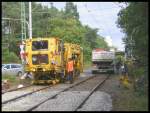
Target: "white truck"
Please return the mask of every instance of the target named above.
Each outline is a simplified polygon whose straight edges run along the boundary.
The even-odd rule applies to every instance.
[[[105,49],[98,48],[96,50],[95,48],[92,52],[92,73],[101,72],[107,72],[111,73],[109,72],[114,73],[115,71],[115,52],[109,51],[103,50]]]

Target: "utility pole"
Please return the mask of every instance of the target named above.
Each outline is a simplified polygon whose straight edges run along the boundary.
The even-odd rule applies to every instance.
[[[2,20],[8,20],[8,22],[11,21],[21,21],[22,23],[22,19],[18,19],[10,18],[2,18]],[[29,32],[29,25],[28,21],[25,20],[25,22],[28,28],[28,34]],[[29,34],[28,35],[29,37]]]
[[[26,21],[25,10],[25,6],[24,2],[21,2],[21,32],[22,42],[25,38],[26,40]]]
[[[29,38],[32,39],[32,9],[31,2],[29,2]]]

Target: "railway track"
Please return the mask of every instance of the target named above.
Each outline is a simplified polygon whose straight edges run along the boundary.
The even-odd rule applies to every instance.
[[[95,76],[97,75],[93,76],[87,78],[72,85],[66,88],[51,96],[44,100],[39,103],[38,103],[35,105],[31,107],[26,109],[26,111],[33,111],[34,110],[44,103],[52,99],[53,99],[63,92],[67,91],[72,88],[81,84],[91,79],[97,77]],[[96,89],[102,85],[109,77],[111,75],[108,75],[108,76],[104,78],[104,79],[94,86],[94,87],[84,99],[75,109],[74,111],[76,111],[81,108],[86,101],[90,96],[91,95],[92,95],[95,90],[96,92]],[[8,100],[2,102],[2,106],[3,105],[9,102],[13,102],[13,101],[26,96],[29,95],[33,94],[33,93],[49,88],[53,86],[48,86],[43,88],[42,88],[32,92],[25,94],[22,95]]]
[[[80,104],[76,107],[74,111],[76,111],[81,108],[88,99],[98,88],[104,84],[106,80],[111,76],[109,74],[106,78],[97,84],[96,84],[94,88],[92,88],[92,89],[89,93],[88,95],[87,93],[87,95]]]
[[[44,90],[51,87],[52,85],[48,86],[47,86],[43,88],[38,89],[34,91],[32,91],[28,93],[26,93],[22,95],[18,96],[14,98],[12,98],[8,100],[2,102],[2,104],[6,104],[6,103],[14,101],[18,99],[32,94],[39,91]]]
[[[11,89],[3,92],[1,93],[4,94],[10,92],[15,91],[29,87],[33,86],[31,83],[30,85],[24,86],[25,87]]]
[[[65,89],[50,97],[39,103],[34,106],[30,107],[32,108],[27,109],[27,111],[31,111],[35,109],[41,105],[42,104],[49,100],[54,98],[60,94],[61,93],[67,91],[72,88],[90,79],[85,79],[87,80],[84,80],[69,87]],[[105,79],[98,83],[90,92],[82,102],[76,107],[74,111],[76,111],[80,108],[82,107],[82,106],[90,96],[90,94],[91,96],[93,92],[99,87],[108,79],[110,75],[108,75]],[[97,76],[94,76],[91,78],[95,77]]]
[[[3,105],[8,103],[8,102],[11,102],[21,98],[46,89],[51,88],[53,85],[47,86],[43,88],[38,89],[28,93],[25,93],[25,94],[9,99],[2,102]],[[96,76],[93,76],[86,79],[77,83],[77,84],[72,85],[70,87],[66,88],[64,91],[78,84],[80,84],[90,79],[91,79]],[[16,91],[16,90],[23,89],[23,88],[20,88],[15,90],[16,89],[12,90],[12,91]],[[29,88],[30,86],[28,86]],[[24,88],[26,88],[24,87]],[[10,91],[11,92],[11,91]],[[7,93],[7,92],[6,92]]]

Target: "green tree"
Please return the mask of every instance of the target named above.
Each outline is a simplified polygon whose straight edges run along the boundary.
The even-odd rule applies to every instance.
[[[75,44],[79,44],[83,47],[84,55],[84,60],[87,61],[91,61],[91,53],[93,48],[107,48],[107,45],[103,38],[97,34],[98,30],[99,29],[94,29],[87,26],[82,25],[82,24],[79,20],[79,14],[77,11],[77,6],[70,2],[66,3],[66,6],[64,11],[62,10],[60,11],[55,7],[51,3],[51,7],[43,6],[34,2],[32,2],[32,32],[33,38],[42,37],[56,37],[60,38],[66,42],[75,43]],[[10,53],[10,52],[18,56],[19,58],[19,50],[18,41],[21,41],[21,24],[20,20],[14,21],[10,20],[12,21],[3,21],[3,25],[2,30],[3,31],[2,38],[2,42],[4,43],[8,43],[9,47],[7,48],[3,48],[3,51],[9,51],[5,54],[3,54],[3,61],[6,61],[5,57],[9,58],[7,54]],[[2,16],[4,17],[11,18],[20,19],[21,15],[21,11],[20,13],[21,6],[20,2],[4,2],[2,5]],[[28,12],[29,14],[28,7],[28,2],[25,2],[26,14],[26,19],[28,22]],[[6,34],[5,32],[7,32],[9,28],[11,32]],[[28,39],[28,35],[27,33],[27,37]],[[14,59],[10,59],[10,61],[12,60]],[[8,24],[12,23],[11,24],[11,25]]]
[[[109,49],[108,45],[107,44],[104,39],[104,37],[98,35],[96,39],[96,44],[95,48],[102,48]]]
[[[141,62],[141,64],[146,65],[147,65],[148,57],[148,3],[146,2],[135,2],[131,3],[128,3],[128,6],[120,11],[118,14],[118,26],[122,29],[125,34],[126,32],[126,38],[125,36],[124,41],[127,47],[128,47],[130,51],[132,47],[133,49],[133,54],[135,58]]]
[[[75,5],[71,2],[67,2],[65,8],[65,16],[68,18],[74,18],[78,20],[79,20],[79,13],[77,11],[77,6]]]
[[[137,89],[147,89],[146,85],[148,82],[147,77],[148,79],[148,2],[131,2],[133,3],[128,3],[126,8],[122,9],[118,14],[118,25],[123,31],[126,35],[123,40],[125,44],[127,53],[131,53],[132,51],[133,56],[136,60],[136,62],[134,62],[131,60],[128,65],[129,67],[129,74],[134,76],[133,77],[134,89],[136,89],[136,85],[135,79],[145,78],[139,83],[142,84],[140,88],[139,86]]]
[[[97,39],[96,41],[98,34],[97,36],[98,29],[92,29],[87,26],[86,25],[87,31],[85,34],[85,38],[87,42],[90,42],[90,46],[92,49],[96,47],[96,43]]]

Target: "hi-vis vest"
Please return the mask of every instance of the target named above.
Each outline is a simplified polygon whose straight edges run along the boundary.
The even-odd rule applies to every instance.
[[[73,61],[69,61],[67,65],[67,70],[68,72],[73,71]]]

